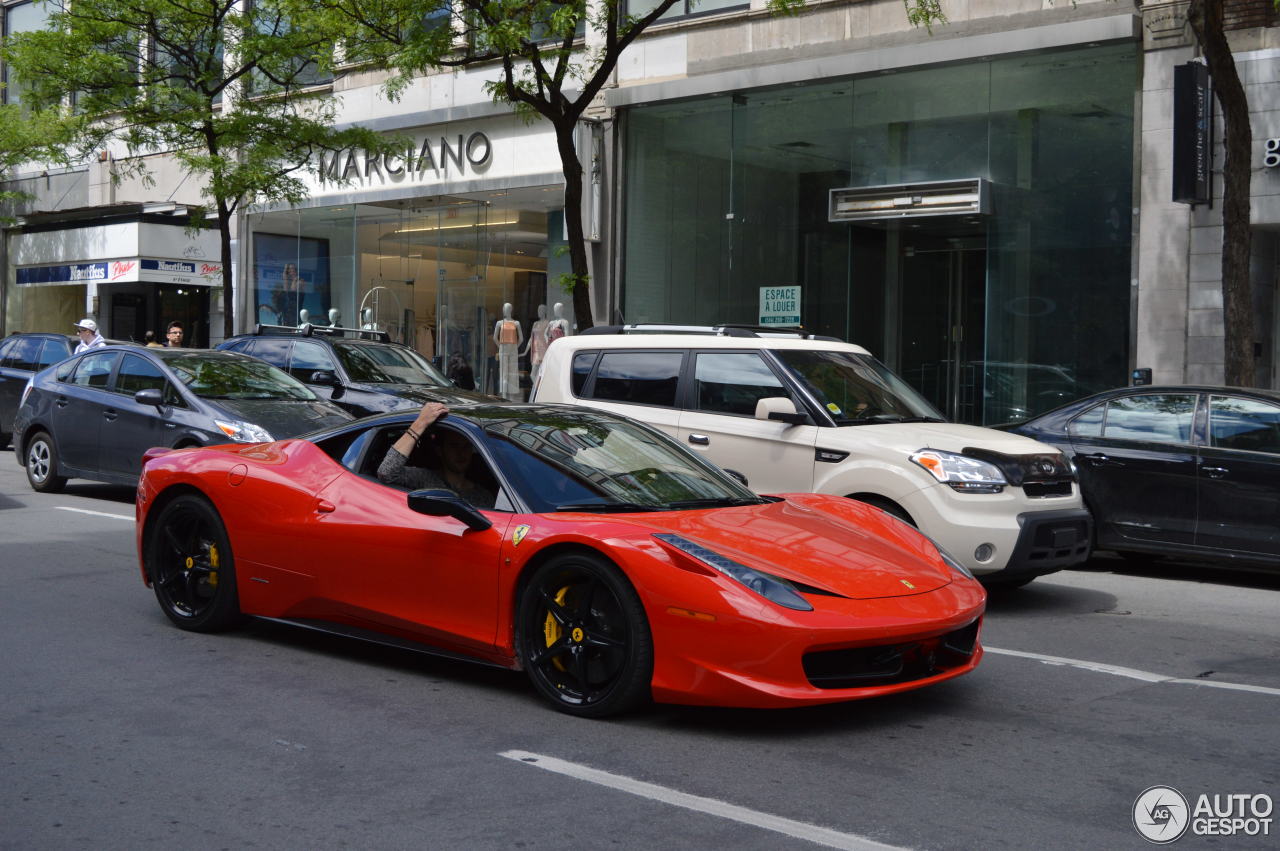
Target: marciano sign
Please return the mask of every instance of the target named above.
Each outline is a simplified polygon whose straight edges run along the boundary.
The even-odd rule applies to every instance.
[[[469,173],[478,175],[484,173],[493,161],[494,147],[488,135],[481,131],[474,131],[468,134],[461,133],[423,138],[419,144],[408,148],[405,152],[374,155],[361,149],[320,153],[318,175],[321,186],[348,185],[382,181],[412,180],[416,182],[460,177]]]

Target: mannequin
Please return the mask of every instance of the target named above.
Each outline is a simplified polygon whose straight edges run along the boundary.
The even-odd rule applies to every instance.
[[[548,322],[545,332],[546,341],[548,345],[556,339],[569,335],[570,331],[569,323],[563,316],[563,307],[562,303],[556,302],[553,307],[554,318]]]
[[[524,340],[523,330],[520,323],[512,318],[512,304],[503,303],[503,318],[495,322],[492,338],[498,348],[498,394],[508,400],[520,401],[521,392],[518,367],[518,356],[520,345]]]
[[[548,323],[546,305],[538,305],[537,310],[538,319],[532,324],[529,337],[525,349],[520,353],[523,355],[528,354],[530,358],[530,378],[532,383],[536,383],[541,364],[547,347],[546,331]]]
[[[362,313],[362,321],[361,330],[377,330],[376,326],[373,321],[373,309],[369,307],[365,307]]]
[[[339,309],[335,308],[330,308],[328,312],[329,325],[336,327],[340,325],[341,313]]]
[[[299,310],[298,319],[299,317],[299,326],[308,324],[310,320],[310,315],[307,309],[304,308]]]

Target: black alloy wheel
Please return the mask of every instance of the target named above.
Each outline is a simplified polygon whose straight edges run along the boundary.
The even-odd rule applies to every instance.
[[[241,620],[232,552],[224,525],[214,507],[202,497],[189,494],[178,497],[164,507],[147,539],[144,565],[162,610],[178,627],[195,632],[216,632],[233,626]]]
[[[58,453],[53,440],[47,432],[37,432],[27,443],[25,465],[28,481],[33,490],[42,493],[57,493],[62,491],[67,481],[65,477],[57,475],[58,463]]]
[[[521,593],[517,625],[518,651],[534,687],[560,710],[576,716],[598,718],[625,712],[648,700],[653,667],[653,643],[643,606],[633,587],[615,566],[600,556],[587,553],[571,553],[552,558],[529,575]]]

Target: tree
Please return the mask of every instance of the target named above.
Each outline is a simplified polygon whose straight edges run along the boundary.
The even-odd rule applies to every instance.
[[[1224,380],[1227,385],[1250,387],[1256,384],[1253,357],[1254,326],[1252,282],[1250,276],[1251,237],[1250,218],[1250,160],[1252,140],[1248,102],[1225,34],[1224,17],[1224,0],[1190,0],[1187,13],[1189,22],[1205,58],[1212,79],[1215,96],[1222,110],[1224,151],[1223,170],[1223,201],[1222,282],[1224,317]]]
[[[310,167],[316,152],[358,146],[377,152],[395,150],[395,142],[362,128],[332,129],[336,106],[331,97],[305,95],[306,87],[332,68],[335,30],[303,0],[74,0],[49,16],[49,29],[15,34],[7,40],[0,55],[23,86],[23,104],[36,110],[73,106],[74,138],[81,157],[115,142],[125,144],[131,158],[122,166],[148,178],[141,155],[168,152],[192,173],[206,177],[202,192],[210,203],[220,232],[225,336],[234,333],[233,269],[230,234],[233,215],[246,202],[299,202],[307,192],[296,172]]]
[[[0,104],[0,179],[12,169],[26,162],[36,161],[44,163],[64,162],[66,155],[65,145],[69,142],[71,126],[60,110],[31,111],[16,103]],[[0,190],[0,223],[12,222],[12,217],[4,214],[6,206],[28,198],[26,193],[13,190]]]
[[[391,0],[317,0],[351,27],[343,43],[346,58],[381,63],[395,72],[385,87],[389,96],[396,97],[412,77],[429,69],[453,69],[492,63],[496,77],[485,84],[494,101],[508,103],[530,120],[540,116],[554,128],[565,181],[564,209],[572,271],[561,278],[561,286],[572,292],[575,317],[581,329],[593,325],[589,288],[589,267],[582,220],[583,168],[574,141],[579,120],[611,76],[623,51],[651,24],[671,8],[677,0],[662,0],[648,13],[637,17],[626,14],[624,0]],[[803,5],[803,0],[768,0],[775,13],[792,13]],[[590,28],[585,48],[575,46]]]

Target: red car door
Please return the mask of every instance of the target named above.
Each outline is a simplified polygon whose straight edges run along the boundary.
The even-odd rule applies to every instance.
[[[502,544],[513,515],[503,512],[483,512],[495,525],[483,531],[474,531],[455,518],[426,516],[408,508],[407,493],[347,471],[321,490],[316,501],[315,516],[303,537],[317,593],[336,606],[335,613],[351,623],[364,618],[432,645],[469,654],[493,650],[496,635],[498,581]]]

